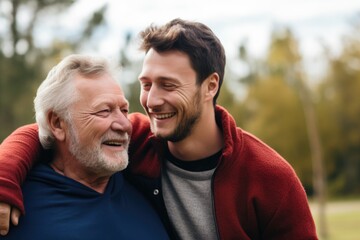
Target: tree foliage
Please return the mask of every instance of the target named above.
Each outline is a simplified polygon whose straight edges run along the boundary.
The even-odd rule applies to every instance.
[[[255,70],[258,74],[251,73],[252,77],[251,84],[248,84],[248,94],[243,104],[245,111],[244,128],[253,133],[279,152],[295,169],[307,189],[312,191],[312,171],[309,144],[307,137],[304,115],[300,100],[296,91],[289,82],[288,73],[291,69],[298,68],[301,58],[298,52],[297,44],[291,32],[287,29],[278,29],[273,32],[267,56],[264,57],[261,64],[257,64],[258,68]]]
[[[0,70],[2,74],[0,76],[0,124],[2,127],[0,130],[0,141],[8,135],[17,127],[24,124],[33,122],[33,99],[36,89],[39,84],[45,77],[50,68],[58,62],[64,53],[70,53],[74,52],[91,37],[92,32],[100,25],[104,23],[105,6],[98,10],[91,18],[78,38],[81,41],[75,41],[54,39],[50,46],[44,47],[37,46],[34,41],[36,27],[42,22],[51,17],[53,18],[70,8],[75,1],[71,0],[58,1],[54,0],[3,0],[0,4],[0,20],[7,26],[3,30],[5,34],[0,35]],[[22,20],[27,15],[27,21]]]
[[[321,115],[323,124],[322,131],[326,143],[325,145],[326,149],[325,153],[327,158],[330,186],[331,193],[344,194],[360,194],[360,94],[360,26],[358,23],[350,35],[344,38],[342,52],[337,56],[328,55],[328,63],[329,69],[319,90],[319,98]]]

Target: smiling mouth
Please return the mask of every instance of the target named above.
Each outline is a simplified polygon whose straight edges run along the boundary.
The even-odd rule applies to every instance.
[[[104,141],[103,144],[109,146],[115,146],[117,147],[122,146],[125,144],[121,141],[111,140],[107,141]]]
[[[159,120],[167,119],[172,117],[176,115],[176,113],[167,113],[165,114],[154,114],[154,118],[158,119]]]

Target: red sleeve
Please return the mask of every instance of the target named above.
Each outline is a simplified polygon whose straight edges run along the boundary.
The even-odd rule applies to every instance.
[[[24,215],[23,195],[22,197],[21,185],[40,152],[41,146],[38,135],[38,126],[35,124],[31,124],[20,127],[16,130],[4,140],[0,146],[0,202],[5,202],[18,208]]]

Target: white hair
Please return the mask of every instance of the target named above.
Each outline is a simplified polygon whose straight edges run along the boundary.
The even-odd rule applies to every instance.
[[[75,87],[73,79],[79,75],[87,77],[92,77],[106,74],[110,74],[115,80],[113,69],[109,62],[103,57],[74,54],[65,58],[57,65],[51,69],[46,78],[41,84],[38,89],[34,102],[36,121],[39,127],[39,138],[41,143],[44,148],[48,149],[52,147],[55,139],[49,127],[47,120],[47,116],[49,112],[53,112],[67,121],[70,121],[71,115],[68,110],[70,105],[74,103],[78,98],[78,94]]]

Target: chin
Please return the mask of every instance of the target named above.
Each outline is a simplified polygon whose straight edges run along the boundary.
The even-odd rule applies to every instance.
[[[122,162],[118,162],[110,164],[107,165],[108,170],[112,172],[116,172],[121,171],[127,168],[128,164],[128,161],[122,160],[120,161]]]
[[[159,138],[166,139],[169,137],[169,134],[164,134],[163,132],[159,131],[155,131],[153,132],[155,136]]]

